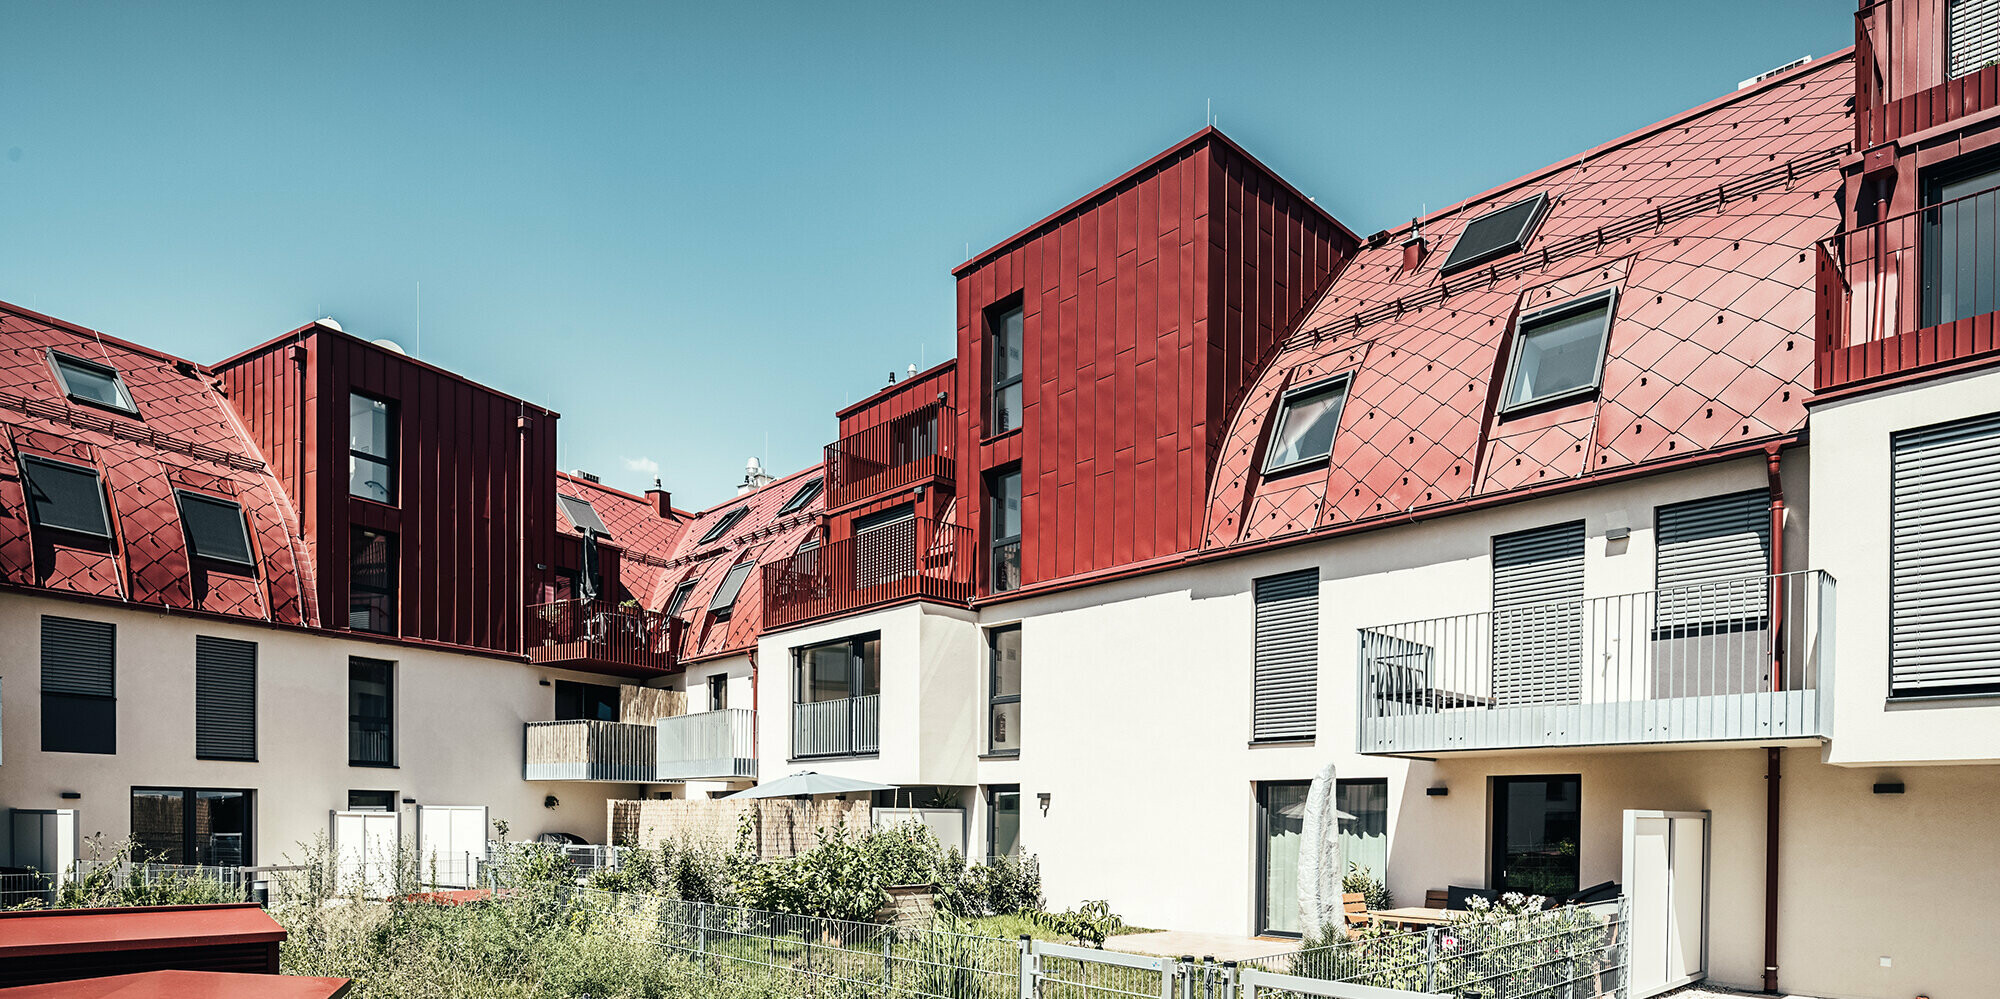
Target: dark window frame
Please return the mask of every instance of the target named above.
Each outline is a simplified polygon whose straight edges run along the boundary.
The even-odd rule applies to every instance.
[[[595,534],[607,539],[615,539],[592,503],[586,498],[557,491],[558,504],[574,526],[584,535]],[[571,508],[571,504],[581,505],[595,524],[582,524]]]
[[[787,501],[777,511],[777,516],[784,516],[803,508],[822,493],[824,486],[824,476],[813,478],[801,485]]]
[[[237,794],[243,796],[245,817],[240,866],[251,866],[255,857],[257,790],[253,788],[233,788],[161,785],[130,785],[128,793],[128,822],[131,817],[132,799],[140,793],[179,793],[182,798],[181,810],[182,824],[182,863],[192,865],[199,858],[196,823],[198,809],[192,806],[201,793]]]
[[[729,677],[727,673],[718,673],[710,676],[706,681],[708,690],[709,710],[714,711],[727,709],[727,684]]]
[[[989,866],[999,858],[994,848],[997,837],[997,828],[1000,811],[998,804],[999,795],[1014,794],[1015,836],[1015,851],[1008,856],[1020,856],[1025,854],[1020,841],[1021,828],[1022,794],[1020,784],[997,784],[988,786],[986,792],[987,815],[985,853]]]
[[[349,656],[349,681],[347,686],[349,726],[348,766],[352,767],[397,768],[397,662],[390,660],[382,660],[369,657]],[[356,668],[382,666],[385,708],[381,716],[356,714],[353,702],[355,696]],[[356,759],[355,738],[360,733],[356,726],[378,721],[386,724],[386,760]]]
[[[697,542],[697,546],[710,544],[722,540],[748,513],[748,505],[737,507],[722,515]]]
[[[74,403],[118,413],[137,419],[143,419],[129,388],[124,382],[120,371],[110,364],[89,359],[52,348],[47,351],[48,359],[64,397]],[[79,395],[70,384],[69,373],[63,369],[66,362],[110,379],[125,404],[110,403]]]
[[[881,662],[880,655],[881,632],[874,631],[797,647],[791,650],[793,666],[793,704],[820,703],[803,699],[809,680],[806,671],[807,654],[815,650],[846,645],[850,656],[848,670],[848,697],[879,695]],[[857,666],[866,659],[861,650],[871,642],[875,643],[876,659],[873,673],[876,683],[875,690],[865,690],[861,679],[869,672]]]
[[[258,567],[257,554],[250,532],[245,509],[237,500],[202,493],[182,488],[175,488],[176,504],[181,516],[184,537],[191,557],[212,568],[239,569],[250,575],[255,575]],[[218,555],[202,551],[184,505],[191,501],[234,510],[241,533],[246,558],[239,560],[227,555]]]
[[[373,789],[348,789],[346,811],[365,811],[394,812],[398,810],[397,791]],[[357,803],[364,796],[380,796],[385,805],[378,808],[371,804]]]
[[[1021,704],[1020,677],[1016,679],[1017,690],[1012,694],[999,694],[1000,650],[997,640],[1002,634],[1012,633],[1018,636],[1022,631],[1022,624],[1017,623],[989,628],[986,633],[988,656],[987,698],[988,704],[986,731],[987,738],[986,755],[996,757],[1017,757],[1020,753],[1020,733],[1015,734],[1016,747],[1011,749],[996,749],[993,728],[994,709],[1002,704]],[[1016,725],[1020,721],[1017,712]]]
[[[1557,893],[1542,893],[1514,887],[1506,877],[1506,837],[1509,820],[1506,788],[1513,784],[1568,782],[1575,790],[1575,807],[1579,832],[1574,852],[1568,857],[1572,877],[1567,892],[1574,893],[1580,886],[1583,811],[1580,773],[1546,774],[1497,775],[1488,778],[1489,788],[1488,859],[1489,865],[1488,886],[1498,891],[1519,891],[1554,898]]]
[[[381,464],[385,469],[389,480],[385,484],[389,499],[383,500],[354,493],[351,470],[348,493],[349,497],[393,507],[399,506],[401,477],[398,465],[398,454],[400,450],[400,405],[397,401],[350,388],[348,395],[384,405],[385,424],[384,445],[388,455],[378,455],[355,448],[352,443],[352,429],[350,424],[349,432],[350,443],[347,449],[347,456]],[[352,406],[350,400],[350,423]]]
[[[1468,221],[1455,241],[1452,250],[1439,266],[1439,274],[1446,275],[1471,268],[1521,251],[1529,241],[1547,213],[1550,198],[1545,191],[1528,197],[1516,200],[1492,209]],[[1480,223],[1531,202],[1534,206],[1526,215],[1517,231],[1507,239],[1496,243],[1486,249],[1470,253],[1461,258],[1458,253],[1466,238]]]
[[[1503,381],[1500,414],[1510,416],[1557,406],[1595,395],[1601,391],[1605,364],[1608,357],[1610,329],[1616,315],[1619,288],[1615,285],[1520,314],[1516,321]],[[1538,326],[1596,310],[1603,310],[1603,318],[1598,330],[1596,357],[1591,379],[1585,384],[1525,399],[1515,399],[1514,394],[1524,347]]]
[[[87,538],[108,544],[112,539],[111,517],[102,474],[97,467],[35,454],[21,453],[18,457],[24,480],[24,486],[30,491],[25,505],[32,525],[39,529],[58,532],[59,537]],[[93,482],[102,529],[101,533],[58,524],[48,524],[42,520],[39,507],[33,497],[33,473],[28,469],[40,465],[62,473],[87,475]]]
[[[1954,206],[1973,205],[1975,233],[1980,220],[1975,217],[1980,201],[2000,199],[2000,184],[1947,201],[1943,197],[1945,187],[1986,174],[2000,174],[2000,152],[1986,150],[1967,154],[1920,171],[1918,190],[1923,213],[1920,227],[1918,277],[1919,281],[1918,328],[1928,328],[1987,313],[1974,311],[1964,316],[1956,316],[1958,302],[1947,303],[1941,277],[1946,266],[1959,260],[1955,251],[1967,241],[1963,239],[1948,249],[1945,244],[1945,219],[1949,212],[1956,229],[1961,223],[1959,217],[1962,209]],[[1984,297],[1991,303],[1997,292],[1989,287],[1983,297],[1977,285],[1980,278],[1991,280],[1993,245],[1979,247],[1974,239],[1974,267],[1987,273],[1973,275],[1975,310],[1978,299]],[[1984,267],[1978,267],[1981,248],[1987,251],[1988,261]]]
[[[372,634],[398,635],[400,622],[400,551],[399,538],[396,532],[371,528],[356,524],[350,528],[349,569],[349,612],[348,623],[350,630]],[[358,586],[356,578],[356,553],[362,546],[355,544],[364,535],[372,535],[386,540],[389,583],[385,589]],[[353,627],[354,597],[358,592],[387,598],[387,626],[381,629]]]
[[[992,438],[1021,429],[1021,412],[1014,413],[1014,424],[1001,426],[1000,404],[1005,390],[1017,386],[1022,386],[1020,408],[1025,408],[1026,337],[1025,332],[1025,296],[1017,292],[990,305],[983,312],[986,334],[987,393],[983,427],[985,438]],[[999,320],[1014,312],[1020,313],[1021,339],[1020,343],[1021,363],[1018,370],[1010,376],[997,377],[1000,356],[1005,347],[1000,331],[1005,327]]]
[[[1344,417],[1345,406],[1351,397],[1353,372],[1343,372],[1286,390],[1281,397],[1272,417],[1270,435],[1266,445],[1267,453],[1261,474],[1267,477],[1284,474],[1330,463],[1330,456],[1338,438],[1339,423]],[[1333,392],[1337,388],[1339,392],[1339,400],[1334,406],[1335,433],[1329,437],[1326,453],[1296,459],[1280,465],[1270,464],[1276,454],[1270,448],[1284,428],[1298,400]]]
[[[698,571],[679,583],[672,592],[665,610],[665,615],[669,617],[676,616],[686,609],[687,600],[691,597],[700,580],[700,575]]]
[[[740,597],[741,590],[755,572],[758,564],[753,558],[743,560],[731,565],[718,585],[707,607],[708,612],[718,620],[730,618]],[[722,604],[725,594],[727,602]]]
[[[1009,545],[1014,546],[1017,573],[1020,569],[1022,539],[1027,521],[1024,490],[1025,482],[1021,465],[1016,463],[990,470],[986,476],[988,535],[988,586],[992,592],[1011,592],[1023,585],[1017,579],[1012,586],[1002,586],[1001,551]],[[1000,535],[1002,514],[1006,497],[1001,492],[1002,484],[1011,477],[1015,484],[1017,501],[1021,507],[1020,529],[1012,535]]]

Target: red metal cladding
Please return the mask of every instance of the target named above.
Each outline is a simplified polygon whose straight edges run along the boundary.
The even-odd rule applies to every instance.
[[[1854,146],[1859,151],[1950,124],[2000,104],[2000,67],[1987,63],[1954,66],[1946,36],[1954,5],[1944,0],[1863,0],[1856,14]],[[1966,11],[1982,17],[1976,7],[1967,4]]]
[[[957,394],[962,420],[957,470],[958,494],[971,500],[958,516],[979,537],[987,536],[986,481],[992,470],[1020,466],[1023,500],[1022,575],[1026,584],[1148,560],[1196,547],[1208,479],[1228,414],[1266,356],[1358,244],[1352,234],[1219,133],[1209,128],[958,269],[959,376]],[[994,307],[1019,300],[1023,311],[1023,380],[1019,428],[988,434],[989,315]]]
[[[845,538],[765,564],[759,571],[763,574],[764,627],[776,628],[912,599],[964,604],[970,601],[977,553],[969,530],[924,518],[914,518],[856,537]]]

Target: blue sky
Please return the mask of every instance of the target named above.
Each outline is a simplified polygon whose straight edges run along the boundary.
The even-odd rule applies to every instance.
[[[1095,4],[9,4],[0,69],[0,298],[209,363],[328,313],[357,335],[394,338],[432,362],[562,412],[562,462],[643,489],[656,463],[680,506],[724,500],[753,453],[782,473],[815,463],[834,430],[833,411],[912,363],[936,363],[954,349],[951,267],[1201,127],[1210,99],[1222,129],[1359,233],[1376,231],[1731,90],[1739,80],[1802,55],[1825,55],[1853,42],[1849,1],[1661,3]]]

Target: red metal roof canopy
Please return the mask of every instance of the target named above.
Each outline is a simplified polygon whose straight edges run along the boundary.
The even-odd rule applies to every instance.
[[[352,985],[348,979],[169,970],[0,989],[0,996],[9,999],[36,999],[60,997],[67,999],[253,999],[337,999],[348,994]]]

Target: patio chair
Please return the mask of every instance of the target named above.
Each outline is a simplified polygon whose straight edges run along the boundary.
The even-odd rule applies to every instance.
[[[1442,889],[1432,889],[1426,891],[1425,902],[1425,908],[1444,909],[1448,907],[1449,893]]]
[[[1345,924],[1345,934],[1348,939],[1356,939],[1361,935],[1361,931],[1372,924],[1373,918],[1369,915],[1364,894],[1348,892],[1342,895]]]

